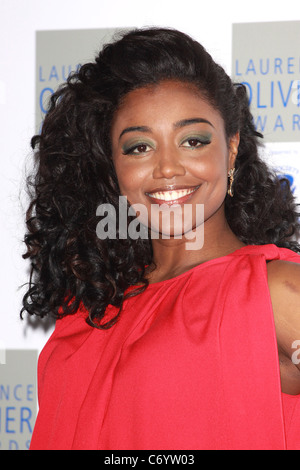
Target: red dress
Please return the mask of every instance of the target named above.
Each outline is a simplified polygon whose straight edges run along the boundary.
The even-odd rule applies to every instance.
[[[31,443],[31,449],[65,449],[146,450],[245,449],[300,449],[300,395],[294,396],[281,393],[279,364],[273,314],[267,280],[266,260],[281,259],[300,263],[300,256],[286,249],[280,249],[273,245],[243,247],[229,255],[208,261],[172,279],[150,285],[143,294],[127,300],[118,323],[110,329],[105,331],[88,326],[85,321],[86,314],[84,310],[58,321],[54,332],[40,355],[38,371],[39,383],[39,411]],[[108,314],[116,312],[113,307],[108,307]]]

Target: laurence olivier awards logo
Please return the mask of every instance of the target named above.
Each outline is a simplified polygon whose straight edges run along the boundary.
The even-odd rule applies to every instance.
[[[36,375],[38,351],[34,350],[8,350],[1,353],[0,370],[0,450],[25,450],[29,448],[31,438],[35,422],[37,411],[37,390]]]
[[[111,41],[112,37],[119,31],[126,31],[117,27],[107,29],[69,30],[36,31],[36,132],[40,131],[41,125],[47,110],[47,104],[52,94],[62,83],[66,81],[70,73],[77,71],[80,65],[89,61],[93,61],[95,57],[104,44]]]
[[[300,140],[300,55],[299,51],[300,21],[290,21],[288,22],[246,23],[233,25],[232,68],[232,77],[235,82],[243,83],[247,88],[251,108],[257,130],[263,133],[265,142],[296,142]]]
[[[297,201],[300,201],[300,145],[295,143],[284,143],[281,145],[277,144],[276,148],[272,147],[271,149],[272,161],[272,165],[279,177],[280,178],[284,178],[288,180],[290,185],[291,190],[293,194]]]

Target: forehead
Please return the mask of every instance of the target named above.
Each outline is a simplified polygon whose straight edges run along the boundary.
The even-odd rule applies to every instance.
[[[140,97],[148,98],[149,99],[153,97],[165,95],[169,92],[174,93],[181,95],[187,94],[196,97],[204,99],[204,94],[202,94],[195,84],[191,83],[174,80],[164,80],[157,83],[151,84],[135,89],[127,94],[124,98],[121,103],[121,107],[125,106],[128,102],[139,98]]]
[[[128,93],[123,99],[119,107],[114,116],[112,130],[124,125],[136,125],[153,123],[158,125],[160,121],[164,122],[186,118],[203,117],[211,116],[222,125],[222,119],[219,113],[208,101],[198,88],[192,84],[170,80],[154,85],[139,88]]]

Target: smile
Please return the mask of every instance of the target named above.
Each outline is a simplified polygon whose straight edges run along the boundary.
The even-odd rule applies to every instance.
[[[200,186],[195,186],[197,187],[190,188],[171,190],[160,190],[155,192],[147,193],[145,194],[154,200],[152,201],[159,204],[164,203],[171,204],[175,204],[175,203],[179,204],[187,201],[192,195]]]

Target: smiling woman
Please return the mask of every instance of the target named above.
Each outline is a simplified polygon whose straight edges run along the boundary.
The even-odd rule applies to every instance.
[[[149,215],[153,213],[153,204],[160,206],[166,204],[174,209],[175,221],[165,224],[166,218],[162,219],[159,227],[153,227],[153,222],[150,217],[147,224],[152,230],[177,236],[197,231],[199,225],[205,223],[205,235],[209,240],[213,233],[215,238],[214,250],[221,245],[225,248],[225,238],[229,237],[228,243],[238,247],[242,244],[237,240],[233,240],[232,233],[225,221],[224,202],[227,189],[227,174],[234,166],[239,140],[238,133],[228,139],[225,135],[223,120],[219,112],[204,99],[195,85],[171,80],[165,80],[160,84],[140,88],[127,94],[115,115],[111,131],[112,141],[112,156],[121,193],[127,197],[131,205],[144,204]],[[162,261],[165,252],[164,243],[160,240],[152,242],[156,267],[149,278],[153,283],[169,277],[170,262],[166,260]],[[176,263],[182,273],[189,267],[199,264],[203,259],[199,252],[187,253],[184,238],[182,243],[177,243],[176,252]],[[183,219],[181,205],[190,205],[191,216],[189,221]],[[199,204],[204,205],[204,220],[198,219],[196,209]],[[139,126],[132,125],[137,122],[144,123]],[[195,117],[198,113],[206,117]],[[180,216],[176,217],[176,209]],[[161,254],[156,256],[161,249]]]
[[[169,29],[150,28],[132,31],[104,46],[94,62],[83,65],[52,97],[40,135],[32,139],[38,169],[31,179],[32,199],[27,215],[26,254],[32,264],[30,287],[24,298],[24,311],[41,316],[54,315],[57,319],[56,328],[39,359],[39,411],[31,445],[35,449],[299,449],[300,389],[300,364],[293,359],[300,336],[300,261],[297,234],[299,227],[296,206],[287,181],[278,179],[258,156],[259,135],[254,126],[245,87],[233,82],[201,45],[183,33]],[[97,236],[100,217],[104,218],[108,208],[113,208],[114,227],[107,236]],[[131,236],[132,223],[146,227],[147,237]],[[189,249],[190,241],[198,232],[205,236],[195,249]],[[164,214],[170,215],[166,231]]]

